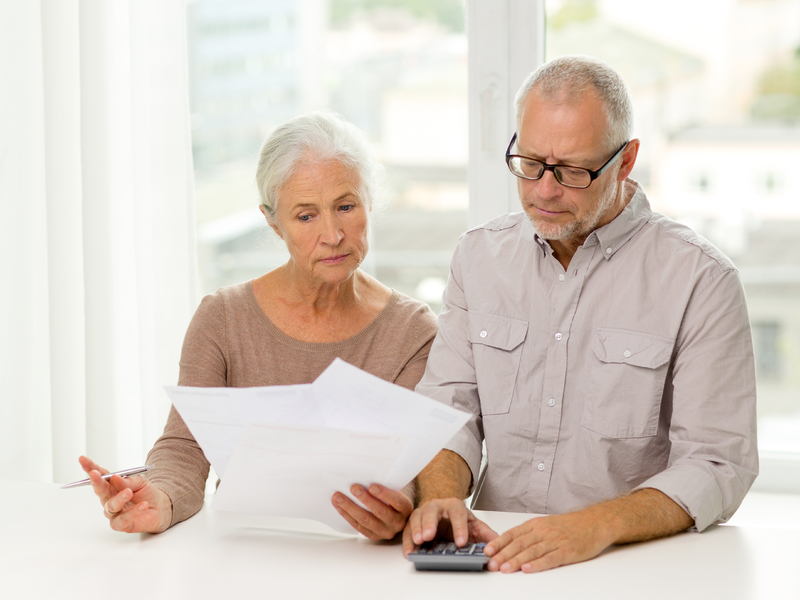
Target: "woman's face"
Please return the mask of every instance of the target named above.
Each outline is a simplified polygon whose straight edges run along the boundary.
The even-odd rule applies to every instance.
[[[365,258],[368,248],[368,209],[359,193],[360,178],[356,172],[335,161],[317,163],[312,162],[301,166],[279,191],[275,221],[271,226],[286,244],[292,261],[299,271],[308,278],[310,284],[339,284],[349,279]]]

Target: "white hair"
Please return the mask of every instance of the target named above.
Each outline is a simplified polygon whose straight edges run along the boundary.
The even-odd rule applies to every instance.
[[[530,74],[516,94],[515,105],[517,127],[519,131],[524,105],[529,95],[534,89],[546,99],[551,99],[567,97],[572,101],[580,101],[587,93],[594,92],[603,104],[608,122],[605,142],[609,151],[618,149],[623,143],[633,138],[633,110],[631,97],[627,86],[617,71],[606,63],[593,57],[581,55],[567,55],[555,59],[540,66]]]
[[[336,162],[357,173],[359,177],[359,192],[361,200],[370,209],[382,199],[382,180],[384,171],[362,131],[336,114],[328,111],[315,111],[298,116],[276,128],[262,146],[256,174],[256,181],[261,201],[268,220],[274,224],[280,190],[302,164]]]

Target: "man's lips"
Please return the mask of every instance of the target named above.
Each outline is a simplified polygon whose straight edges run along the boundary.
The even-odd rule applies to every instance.
[[[564,210],[549,210],[535,206],[536,205],[529,205],[536,213],[542,216],[549,217],[553,217],[569,212]]]

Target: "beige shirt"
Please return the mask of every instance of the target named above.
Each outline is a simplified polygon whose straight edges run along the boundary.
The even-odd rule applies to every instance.
[[[249,281],[219,290],[203,299],[187,330],[181,355],[179,385],[205,387],[243,387],[310,383],[337,357],[387,381],[412,389],[422,376],[431,344],[437,329],[436,317],[427,305],[394,291],[385,308],[365,329],[347,340],[329,343],[310,343],[291,338],[279,330],[267,317],[258,304]],[[173,525],[191,516],[202,507],[209,463],[178,413],[172,407],[164,432],[148,455],[147,462],[157,466],[147,477],[170,496],[173,504]]]
[[[447,447],[465,458],[476,482],[481,458],[481,441],[486,440],[488,469],[475,506],[482,509],[563,514],[644,486],[662,491],[686,510],[699,530],[732,516],[757,474],[754,356],[744,294],[736,268],[719,250],[684,226],[652,211],[638,183],[628,180],[634,198],[615,220],[591,234],[564,271],[547,242],[538,238],[524,212],[502,216],[463,235],[453,257],[437,334],[424,376],[416,391],[473,413],[471,420]]]

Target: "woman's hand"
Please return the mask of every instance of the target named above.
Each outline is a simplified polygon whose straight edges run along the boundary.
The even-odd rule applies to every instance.
[[[153,486],[146,478],[139,476],[125,478],[115,475],[105,481],[101,476],[109,472],[82,455],[79,460],[81,466],[88,475],[93,489],[103,505],[105,516],[109,519],[111,528],[117,531],[132,533],[146,532],[155,533],[162,532],[169,527],[172,517],[172,503],[166,493]]]
[[[350,492],[361,501],[368,510],[355,503],[342,493],[335,493],[332,499],[332,503],[341,516],[358,531],[371,540],[391,539],[404,529],[407,520],[413,509],[413,502],[402,492],[393,490],[377,484],[372,484],[368,489],[356,484],[350,487]]]

